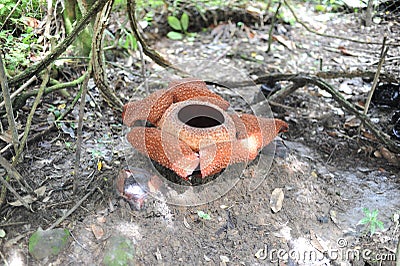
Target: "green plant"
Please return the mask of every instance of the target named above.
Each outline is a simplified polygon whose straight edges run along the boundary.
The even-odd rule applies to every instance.
[[[197,211],[197,214],[200,219],[205,220],[211,220],[211,216],[209,214],[202,211]]]
[[[187,31],[189,24],[189,17],[187,13],[183,13],[180,19],[179,19],[175,16],[168,16],[167,20],[170,27],[177,31],[172,31],[168,32],[167,37],[174,40],[181,40],[186,35],[191,37],[195,36],[192,34],[187,32]]]
[[[29,45],[32,43],[36,43],[36,37],[35,39],[31,27],[27,27],[26,32],[22,34],[18,37],[13,37],[11,30],[4,30],[0,32],[0,45],[2,46],[5,56],[5,62],[7,73],[12,76],[17,73],[25,67],[29,65],[30,61],[28,58],[31,50]]]
[[[125,28],[123,28],[122,31],[122,35],[119,39],[119,45],[125,49],[137,50],[137,41],[134,35]]]
[[[367,208],[363,208],[362,210],[363,210],[365,217],[359,221],[359,224],[366,225],[367,229],[369,228],[370,234],[371,236],[375,233],[377,228],[381,229],[382,231],[384,228],[384,226],[382,221],[378,220],[377,215],[378,217],[378,210],[376,209],[372,211]]]
[[[44,0],[23,0],[17,5],[16,5],[18,1],[14,0],[0,0],[0,27],[4,23],[5,19],[11,12],[14,8],[11,18],[19,19],[24,16],[27,17],[32,17],[40,19],[45,12],[41,10],[41,6],[46,3]],[[9,30],[13,25],[9,24],[11,21],[7,21],[8,26]]]

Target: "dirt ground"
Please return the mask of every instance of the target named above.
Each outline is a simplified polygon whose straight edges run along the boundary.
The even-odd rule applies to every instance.
[[[394,255],[399,237],[400,189],[400,166],[380,156],[381,146],[375,139],[358,136],[358,123],[330,97],[315,87],[307,86],[300,88],[278,104],[271,104],[273,116],[285,120],[290,127],[288,132],[280,135],[273,146],[262,151],[260,156],[244,170],[242,176],[233,176],[235,169],[224,172],[225,176],[231,174],[227,188],[219,187],[205,196],[188,185],[172,191],[149,195],[141,210],[131,209],[128,203],[117,195],[115,181],[120,170],[137,167],[143,168],[150,163],[145,157],[135,153],[123,138],[127,130],[122,124],[121,115],[107,107],[97,89],[92,83],[87,100],[81,161],[80,187],[78,195],[72,194],[75,135],[70,123],[78,116],[77,108],[60,129],[29,145],[24,160],[17,169],[34,189],[44,186],[46,190],[31,203],[31,213],[22,207],[6,205],[0,209],[0,227],[6,231],[6,236],[0,240],[2,261],[11,265],[101,265],[104,253],[112,236],[121,236],[133,242],[135,251],[134,260],[140,265],[394,265]],[[246,29],[225,23],[220,29],[221,35],[213,35],[210,29],[197,35],[194,41],[173,41],[163,37],[150,43],[159,52],[194,76],[220,82],[254,78],[263,73],[314,73],[320,69],[334,71],[374,70],[379,59],[380,46],[361,44],[319,36],[306,31],[301,25],[292,26],[285,24],[276,25],[276,36],[284,37],[285,42],[273,41],[270,53],[266,54],[269,25]],[[307,5],[297,7],[304,11],[301,18],[318,30],[326,33],[361,39],[365,37],[378,41],[384,33],[396,39],[400,30],[399,22],[382,23],[368,28],[361,26],[358,14],[316,14]],[[69,246],[57,256],[37,261],[28,253],[28,240],[31,234],[39,228],[47,229],[89,192],[88,198],[57,227],[68,228],[72,234]],[[110,66],[108,75],[121,98],[126,102],[144,97],[145,91],[140,75],[124,68]],[[260,90],[258,85],[250,88],[211,88],[229,101],[236,112],[243,112],[258,102]],[[328,80],[354,104],[365,98],[371,86],[371,80],[356,78]],[[364,217],[363,208],[379,211],[378,219],[383,222],[385,228],[370,236],[366,226],[358,223]],[[67,101],[59,95],[48,95],[37,113],[37,122],[48,118],[50,105],[60,105]],[[391,115],[396,109],[371,106],[370,115],[389,129]],[[167,79],[173,75],[148,60],[147,69],[152,80]],[[270,199],[274,190],[281,188],[284,195],[281,210],[272,212]],[[133,67],[132,58],[119,58],[119,63]],[[389,52],[391,57],[400,56],[399,47],[392,47]],[[398,66],[382,70],[399,76]],[[200,219],[198,210],[210,215],[211,219]],[[157,167],[161,174],[170,175],[167,170]],[[7,201],[11,203],[16,200],[9,193]],[[342,53],[338,46],[344,47],[348,53]],[[98,162],[102,162],[102,170],[98,170]],[[189,198],[199,193],[199,198]]]

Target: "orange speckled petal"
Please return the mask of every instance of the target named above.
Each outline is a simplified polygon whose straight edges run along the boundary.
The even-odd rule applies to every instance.
[[[284,121],[277,119],[260,118],[249,114],[242,114],[239,121],[239,116],[231,115],[236,127],[238,139],[232,142],[222,142],[207,146],[208,147],[201,147],[199,152],[200,158],[200,166],[202,177],[205,177],[219,172],[231,164],[242,162],[248,162],[254,160],[258,154],[259,150],[270,143],[279,133],[287,131],[288,126]]]
[[[184,179],[191,174],[198,167],[199,159],[196,153],[192,151],[188,145],[172,136],[168,136],[168,133],[163,133],[157,128],[134,127],[127,135],[127,139],[136,150],[143,154],[148,156],[162,165],[172,170]],[[174,142],[178,142],[178,145],[175,145]]]
[[[173,100],[172,94],[170,94],[167,90],[163,89],[164,90],[158,90],[142,100],[128,103],[129,104],[124,105],[124,110],[122,116],[124,124],[128,126],[132,126],[136,121],[141,120],[145,120],[150,122],[155,125],[164,113],[167,108],[172,104]]]
[[[207,176],[215,174],[219,172],[230,164],[232,153],[232,142],[220,142],[204,147],[200,147],[199,155],[200,157],[200,168],[201,174],[203,178]]]
[[[170,91],[173,95],[173,102],[179,102],[194,98],[202,97],[206,97],[215,99],[214,102],[208,101],[217,105],[221,108],[225,110],[230,106],[229,102],[225,101],[222,97],[210,91],[207,87],[205,82],[201,80],[194,78],[183,78],[185,79],[175,80],[171,81],[168,86]]]
[[[237,135],[245,136],[243,135],[254,136],[255,137],[258,145],[258,149],[262,148],[269,144],[280,132],[284,132],[288,130],[288,125],[283,121],[278,119],[257,117],[253,115],[249,114],[241,114],[240,118],[245,126],[246,130],[246,133],[240,133]]]

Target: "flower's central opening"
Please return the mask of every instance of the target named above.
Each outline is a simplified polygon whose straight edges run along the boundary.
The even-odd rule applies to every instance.
[[[194,127],[201,128],[205,128],[217,126],[223,124],[225,121],[223,114],[218,110],[210,106],[198,104],[191,104],[193,105],[188,105],[184,107],[178,112],[178,116],[179,120],[189,126]]]

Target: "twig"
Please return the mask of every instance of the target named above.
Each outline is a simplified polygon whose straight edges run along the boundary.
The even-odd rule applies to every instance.
[[[143,48],[141,43],[139,42],[137,42],[138,49],[140,53],[140,58],[142,66],[141,67],[142,77],[144,81],[145,85],[146,96],[148,96],[150,92],[149,93],[148,83],[146,75],[146,67],[144,58],[143,53]]]
[[[95,1],[93,5],[86,14],[77,24],[73,31],[51,52],[42,60],[36,64],[33,65],[24,70],[22,73],[10,79],[9,84],[11,87],[23,81],[24,80],[36,75],[48,66],[52,62],[57,58],[72,44],[75,39],[79,34],[91,20],[103,7],[109,0],[99,0]]]
[[[85,180],[89,180],[89,181],[86,182],[85,186],[85,190],[89,189],[88,188],[91,184],[94,179],[96,171],[97,170],[93,170],[85,179]],[[90,178],[90,180],[88,179]]]
[[[0,154],[0,165],[6,170],[9,175],[14,177],[17,181],[18,180],[22,179],[21,175],[17,172],[15,168],[2,156]],[[29,206],[25,201],[14,189],[3,177],[0,177],[0,182],[22,203],[24,207],[31,211],[30,207]]]
[[[376,72],[374,71],[363,71],[357,70],[355,71],[344,72],[324,71],[315,73],[314,75],[320,78],[327,79],[344,78],[348,78],[365,77],[372,78],[374,77]],[[382,80],[383,79],[384,79],[391,82],[398,82],[396,78],[393,76],[383,73],[380,75]],[[308,73],[304,73],[304,75],[311,75]]]
[[[26,220],[26,221],[15,222],[7,223],[0,224],[0,227],[5,227],[12,226],[14,227],[16,225],[23,225],[28,223],[30,222]]]
[[[275,21],[278,14],[279,10],[281,6],[281,2],[279,2],[274,15],[272,18],[271,25],[270,25],[268,41],[268,47],[266,52],[264,53],[269,53],[272,41],[272,35],[273,29],[275,25]]]
[[[16,128],[15,121],[12,104],[11,100],[10,93],[7,81],[7,77],[5,73],[4,65],[3,64],[2,57],[0,54],[0,81],[6,109],[9,128],[11,130],[12,140],[12,141],[14,148],[15,153],[18,149],[19,144],[18,133]]]
[[[77,240],[71,230],[70,233],[70,234],[76,243],[83,249],[88,252],[92,252]]]
[[[283,0],[285,4],[289,9],[296,21],[297,22],[303,26],[306,30],[314,34],[325,37],[329,38],[333,38],[338,39],[349,41],[357,43],[366,44],[373,44],[378,45],[382,43],[377,42],[362,41],[360,40],[339,36],[332,35],[321,33],[308,27],[305,23],[298,19],[298,18],[292,7],[290,6],[286,0]],[[392,43],[389,45],[394,46],[400,46],[400,44]]]
[[[79,170],[82,141],[82,136],[83,120],[85,104],[86,100],[85,101],[87,91],[90,74],[92,70],[92,61],[90,61],[89,64],[86,77],[82,85],[82,89],[81,100],[79,108],[78,128],[77,131],[77,143],[74,169],[74,173],[73,192],[75,195],[77,192],[79,179],[78,178],[79,174]]]
[[[49,230],[54,228],[57,226],[68,217],[84,202],[96,189],[96,187],[94,187],[80,200],[67,212],[54,223],[46,230]]]
[[[386,39],[386,35],[383,40],[381,54],[378,66],[376,71],[371,89],[369,92],[367,100],[364,107],[364,111],[363,114],[366,115],[368,111],[371,100],[374,92],[378,83],[382,67],[385,60],[386,55],[388,51],[388,47],[385,48]]]
[[[398,240],[396,253],[395,258],[396,256],[396,266],[400,266],[400,236],[399,234]]]
[[[34,76],[31,78],[26,82],[19,88],[10,95],[10,99],[12,100],[13,99],[21,92],[31,84],[32,82],[37,80],[36,76]],[[1,108],[5,105],[5,101],[2,101],[0,104],[0,108]]]
[[[0,256],[4,262],[4,264],[5,266],[9,266],[9,264],[1,251],[0,252]]]

